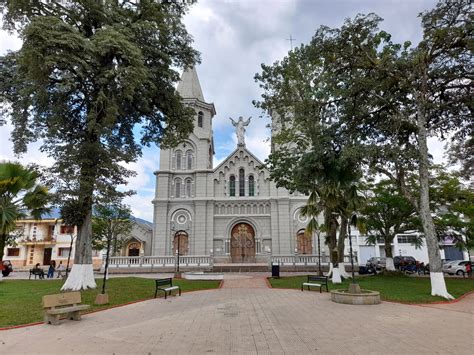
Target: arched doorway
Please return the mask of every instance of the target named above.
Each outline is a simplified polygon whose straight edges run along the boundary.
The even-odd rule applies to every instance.
[[[128,248],[128,256],[132,257],[139,256],[140,254],[140,244],[137,242],[133,242],[129,244],[127,250]]]
[[[231,255],[233,263],[238,263],[255,262],[256,249],[255,246],[255,234],[254,230],[252,226],[246,223],[238,223],[232,228],[231,235]]]
[[[312,254],[312,240],[311,235],[310,235],[304,232],[306,231],[302,229],[302,230],[298,231],[296,239],[297,249],[297,253],[300,254]]]
[[[182,231],[178,231],[174,236],[173,243],[173,255],[176,255],[176,251],[179,250],[179,255],[187,255],[188,253],[189,241],[188,235],[186,232]]]

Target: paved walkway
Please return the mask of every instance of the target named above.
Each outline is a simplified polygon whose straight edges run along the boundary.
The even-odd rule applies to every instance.
[[[262,287],[263,278],[242,277],[242,275],[226,275],[225,287],[217,290],[186,293],[179,297],[151,300],[84,316],[81,322],[65,321],[59,326],[41,325],[4,331],[0,331],[0,354],[33,353],[61,354],[72,353],[107,353],[111,354],[150,353],[311,353],[389,353],[472,354],[474,344],[472,329],[474,322],[474,295],[470,295],[460,302],[450,305],[423,307],[384,302],[375,306],[351,306],[332,303],[328,293],[273,289]],[[237,283],[251,286],[247,288],[233,287]]]
[[[227,289],[231,288],[231,289],[235,288],[246,289],[253,289],[258,288],[263,289],[268,288],[268,285],[265,276],[260,275],[230,274],[224,274],[224,282],[222,288]]]

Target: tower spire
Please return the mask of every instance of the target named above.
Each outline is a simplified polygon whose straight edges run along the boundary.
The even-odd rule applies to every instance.
[[[199,101],[205,102],[197,73],[195,67],[191,67],[185,69],[178,84],[177,91],[183,98],[196,99],[201,100]]]

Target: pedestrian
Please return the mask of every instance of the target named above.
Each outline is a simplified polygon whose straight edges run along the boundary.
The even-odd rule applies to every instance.
[[[472,266],[470,261],[469,260],[466,264],[465,269],[466,267],[466,273],[469,278],[471,275],[472,270]]]
[[[62,272],[63,274],[64,268],[63,264],[62,266],[62,261],[60,261],[58,267],[56,268],[57,274],[57,278],[63,277]]]
[[[47,278],[54,278],[55,266],[55,262],[54,260],[50,262],[50,265],[48,269]]]
[[[33,269],[36,274],[38,274],[39,278],[40,279],[44,279],[44,272],[42,268],[40,268],[40,264],[38,263],[37,263],[34,268],[35,269]]]

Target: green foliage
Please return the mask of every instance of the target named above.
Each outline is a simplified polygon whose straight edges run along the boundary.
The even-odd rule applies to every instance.
[[[126,168],[127,164],[136,160],[141,154],[142,145],[159,144],[165,147],[172,146],[183,140],[192,131],[194,111],[184,106],[174,87],[180,76],[175,69],[195,65],[199,55],[191,46],[192,39],[181,21],[188,7],[185,3],[177,4],[146,0],[136,2],[107,0],[45,1],[18,1],[0,0],[0,7],[7,29],[17,31],[23,41],[22,49],[0,57],[0,108],[9,117],[14,128],[12,135],[15,153],[20,154],[26,152],[28,143],[38,140],[42,141],[41,149],[56,161],[51,170],[63,211],[75,211],[75,216],[66,213],[79,227],[76,249],[76,263],[89,263],[92,205],[106,202],[112,197],[119,198],[132,193],[117,190],[117,186],[125,185],[134,172]]]
[[[92,224],[92,247],[96,250],[103,250],[107,248],[107,244],[111,242],[111,251],[112,255],[116,255],[121,249],[130,236],[133,225],[130,208],[120,205],[106,205],[104,206],[99,206],[94,209]]]
[[[16,222],[19,219],[29,215],[39,220],[42,215],[50,209],[46,207],[49,201],[48,188],[37,183],[38,175],[36,171],[32,169],[24,167],[18,163],[8,162],[0,163],[0,261],[3,257],[4,247],[9,244],[13,243],[18,236],[15,232]]]
[[[367,198],[365,206],[361,211],[368,234],[367,240],[368,244],[375,244],[378,238],[383,239],[385,245],[391,246],[395,235],[409,229],[417,228],[419,226],[415,209],[410,203],[400,192],[397,186],[391,180],[382,180],[374,184],[367,185]]]
[[[435,222],[438,237],[449,235],[455,238],[457,246],[464,249],[470,249],[474,248],[474,193],[471,187],[466,187],[454,173],[450,173],[441,168],[437,168],[434,172],[430,189],[430,197],[432,195],[433,205],[437,212]]]

